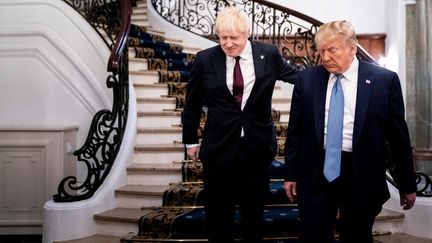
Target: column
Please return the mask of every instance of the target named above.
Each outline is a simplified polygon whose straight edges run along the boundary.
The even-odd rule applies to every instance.
[[[415,18],[416,28],[414,32],[407,31],[408,35],[410,33],[414,34],[415,42],[415,100],[415,145],[414,156],[416,163],[417,169],[427,174],[432,175],[432,36],[429,35],[432,34],[432,2],[429,0],[417,0],[416,3]]]

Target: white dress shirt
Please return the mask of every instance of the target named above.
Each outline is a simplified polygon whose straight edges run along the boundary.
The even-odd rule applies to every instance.
[[[244,84],[241,109],[243,109],[250,95],[253,86],[255,81],[255,74],[253,58],[251,44],[248,40],[242,52],[239,56],[241,57],[239,61]],[[235,58],[227,56],[226,59],[226,79],[227,85],[231,93],[233,93],[233,84],[234,74]]]
[[[357,91],[358,71],[359,66],[359,62],[355,56],[354,59],[349,68],[343,75],[341,82],[344,94],[344,108],[343,127],[343,131],[342,150],[348,152],[352,152],[352,143],[354,123]],[[336,74],[330,74],[327,89],[325,109],[325,117],[324,140],[324,149],[326,146],[327,125],[328,121],[328,114],[330,102],[331,92],[336,80]]]
[[[240,54],[240,58],[239,62],[244,84],[241,108],[243,110],[251,93],[253,86],[255,82],[255,72],[251,44],[248,40],[243,50]],[[235,67],[235,57],[226,56],[226,83],[228,88],[231,93],[233,93],[234,65]],[[186,144],[186,148],[189,148],[199,146],[199,144]],[[242,138],[244,135],[244,131],[242,127],[241,136]]]

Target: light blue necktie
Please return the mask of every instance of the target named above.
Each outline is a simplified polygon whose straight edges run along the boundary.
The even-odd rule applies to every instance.
[[[327,127],[326,146],[325,154],[324,171],[324,175],[330,183],[339,176],[340,172],[341,159],[342,149],[342,136],[343,126],[344,104],[344,96],[342,87],[341,82],[342,77],[343,79],[343,74],[338,74],[336,81],[332,89],[329,110]]]

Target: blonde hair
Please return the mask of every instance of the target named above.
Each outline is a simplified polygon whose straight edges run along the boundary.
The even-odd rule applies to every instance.
[[[220,34],[222,32],[234,32],[245,33],[250,34],[250,21],[248,15],[242,10],[237,7],[233,6],[229,6],[220,11],[216,19],[215,26],[216,34]]]
[[[338,21],[334,21],[326,23],[319,27],[319,28],[315,36],[315,41],[317,44],[336,35],[343,35],[345,39],[345,43],[348,45],[352,44],[356,46],[358,42],[356,37],[354,28],[350,22],[345,20],[340,20]]]

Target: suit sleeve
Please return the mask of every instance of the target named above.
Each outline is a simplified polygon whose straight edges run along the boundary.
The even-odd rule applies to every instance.
[[[276,49],[276,58],[275,56],[277,71],[278,69],[278,80],[279,80],[293,84],[294,84],[296,78],[299,71],[301,71],[299,66],[294,63],[291,63],[287,61],[281,56],[280,52]]]
[[[301,118],[302,116],[301,91],[301,86],[300,77],[298,77],[295,82],[294,90],[293,91],[291,105],[289,121],[288,128],[286,133],[285,150],[285,167],[284,165],[285,178],[284,176],[285,181],[297,181],[300,153],[300,146],[301,134],[302,128],[301,127],[303,123]]]
[[[391,93],[390,108],[390,124],[388,134],[388,139],[391,155],[391,159],[395,165],[396,179],[400,193],[404,194],[411,193],[416,191],[416,184],[410,139],[404,113],[404,105],[400,83],[398,76],[394,74]]]
[[[199,144],[198,132],[197,131],[200,124],[200,120],[202,115],[203,95],[204,92],[202,86],[202,68],[201,55],[197,54],[196,59],[191,71],[191,76],[188,82],[185,103],[182,114],[182,128],[183,126],[182,142],[185,144]]]

